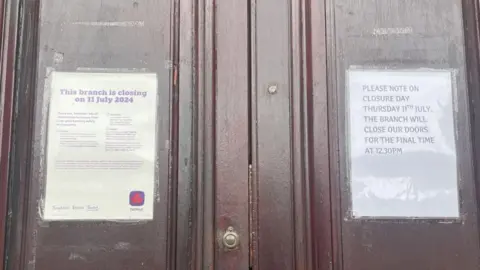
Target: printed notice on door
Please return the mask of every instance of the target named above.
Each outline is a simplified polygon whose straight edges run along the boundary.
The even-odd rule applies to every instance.
[[[53,72],[51,80],[48,126],[47,133],[47,163],[45,201],[43,215],[44,220],[144,220],[153,218],[154,192],[155,181],[157,78],[155,74],[126,73],[79,73]]]
[[[347,109],[349,113],[348,130],[350,161],[350,180],[352,196],[352,212],[354,217],[399,217],[422,218],[459,218],[459,210],[457,164],[453,101],[454,91],[451,71],[437,70],[414,71],[350,70],[347,73]]]

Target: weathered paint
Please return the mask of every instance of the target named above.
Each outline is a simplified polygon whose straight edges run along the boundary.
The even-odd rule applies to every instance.
[[[480,158],[472,159],[472,141],[480,131],[477,117],[468,118],[478,102],[478,3],[472,0],[428,1],[274,0],[242,2],[231,0],[151,0],[140,2],[128,0],[26,1],[8,0],[8,34],[4,34],[2,58],[2,93],[4,97],[2,147],[2,188],[6,191],[6,179],[10,179],[7,255],[7,270],[36,269],[249,269],[332,269],[337,270],[376,269],[477,269],[479,262],[477,199],[479,192],[472,164],[480,165]],[[160,83],[167,93],[160,105],[159,150],[155,222],[83,222],[69,223],[41,221],[42,140],[45,111],[42,95],[48,67],[58,70],[100,71],[105,70],[154,71],[161,75]],[[349,213],[349,187],[345,177],[344,131],[343,74],[349,66],[388,66],[399,64],[414,67],[452,68],[458,70],[460,78],[458,113],[461,120],[457,135],[465,138],[460,145],[462,164],[461,186],[462,214],[461,220],[371,219],[351,220]],[[222,247],[221,237],[229,225],[236,229],[240,237],[240,246],[232,251]],[[20,46],[15,46],[17,15],[21,15],[23,28],[19,36]],[[14,131],[11,145],[9,136],[12,120],[8,112],[14,112]],[[19,49],[18,74],[14,70],[15,48]],[[17,75],[15,104],[12,100],[14,75]],[[403,59],[394,49],[408,48]],[[11,158],[11,171],[7,170],[9,154]],[[401,39],[417,39],[411,44]],[[398,41],[395,46],[388,45],[391,40]],[[471,120],[473,134],[468,134]],[[273,84],[277,91],[268,91]]]

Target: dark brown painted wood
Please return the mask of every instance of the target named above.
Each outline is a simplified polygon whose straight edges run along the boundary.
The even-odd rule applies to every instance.
[[[198,118],[203,120],[199,125],[199,141],[203,142],[198,149],[199,159],[201,162],[198,166],[199,170],[198,177],[199,189],[197,205],[198,228],[197,233],[197,252],[195,269],[214,269],[215,261],[215,247],[216,243],[215,238],[216,234],[215,229],[215,184],[214,179],[215,167],[214,163],[215,149],[214,111],[215,105],[215,93],[213,90],[215,85],[214,46],[214,33],[215,28],[214,19],[214,1],[206,0],[198,1],[198,15],[197,24],[199,29],[198,42],[198,67],[199,73],[198,77],[199,93],[200,98]]]
[[[23,29],[18,29],[18,34],[17,39],[19,43],[16,48],[17,58],[15,62],[16,75],[14,83],[15,89],[15,111],[13,122],[13,127],[11,151],[11,165],[9,179],[9,193],[8,197],[9,201],[8,211],[12,213],[7,223],[7,231],[9,235],[6,248],[7,252],[6,269],[25,269],[25,262],[22,257],[24,250],[22,240],[27,239],[33,235],[31,231],[24,236],[23,223],[26,216],[24,211],[26,207],[28,198],[25,191],[27,182],[25,177],[26,171],[31,162],[26,162],[31,150],[31,145],[30,116],[33,110],[32,91],[33,87],[28,87],[28,91],[18,92],[19,78],[27,78],[30,85],[35,75],[33,70],[20,70],[19,65],[25,66],[35,61],[35,55],[29,47],[35,48],[35,43],[36,35],[34,34],[36,29],[32,16],[25,16],[20,12],[21,8],[26,11],[26,6],[32,10],[38,10],[38,6],[30,2],[28,6],[25,2],[18,1],[12,1],[11,3],[18,6],[17,10],[14,9],[10,12],[24,18]],[[29,27],[34,30],[29,36],[24,29]],[[33,14],[38,14],[38,12],[33,12]]]
[[[253,269],[330,269],[330,255],[331,247],[330,224],[328,143],[326,94],[325,13],[323,3],[318,1],[286,0],[284,1],[255,1],[252,6],[252,104],[253,178],[252,185],[254,204],[259,210],[253,212],[254,237]],[[275,93],[270,93],[271,86],[277,88]]]
[[[168,64],[173,57],[171,32],[174,1],[69,1],[46,0],[42,1],[22,1],[22,29],[20,37],[19,73],[16,82],[17,99],[13,143],[13,169],[10,179],[12,187],[9,195],[11,199],[10,210],[13,214],[10,229],[11,236],[9,248],[7,269],[175,269],[175,252],[171,254],[166,250],[175,250],[175,230],[170,221],[176,219],[177,207],[172,198],[177,186],[176,162],[178,141],[172,129],[178,121],[177,96],[173,95],[175,72]],[[43,187],[42,160],[44,145],[42,109],[46,102],[43,98],[44,79],[49,76],[47,67],[65,71],[72,71],[80,68],[133,69],[139,71],[146,70],[158,73],[160,94],[158,110],[158,165],[156,190],[159,199],[155,204],[154,221],[122,223],[112,222],[44,222],[38,214],[39,200]],[[137,21],[134,27],[104,27],[88,23],[98,21]],[[82,24],[72,24],[75,22],[86,22]],[[187,201],[181,197],[179,201]]]
[[[8,236],[6,232],[7,212],[7,202],[9,170],[10,162],[11,138],[13,115],[14,87],[15,69],[15,61],[17,48],[16,43],[17,39],[18,1],[7,2],[1,0],[0,5],[1,14],[0,15],[1,34],[2,38],[1,47],[1,70],[0,99],[2,111],[1,126],[1,142],[0,149],[1,153],[0,164],[0,241],[0,263],[4,265],[5,246]]]
[[[470,100],[471,131],[473,142],[474,163],[473,161],[475,172],[475,182],[477,209],[479,209],[480,193],[480,143],[480,108],[478,105],[480,101],[480,73],[480,23],[479,18],[480,10],[479,1],[462,1],[463,5],[465,36],[465,44],[467,59],[466,63],[467,72],[468,92]],[[477,215],[479,220],[480,220],[480,216]],[[477,227],[480,231],[480,226]]]
[[[298,115],[293,116],[292,112],[298,105],[298,100],[292,100],[292,96],[300,92],[298,79],[293,83],[292,78],[292,62],[290,30],[292,26],[291,1],[284,0],[255,1],[254,10],[255,20],[252,29],[253,40],[252,53],[254,70],[252,78],[252,95],[254,111],[252,117],[254,137],[253,142],[254,151],[252,157],[253,172],[257,186],[258,215],[257,228],[257,252],[255,269],[295,269],[295,223],[294,214],[294,190],[295,180],[303,181],[303,171],[295,171],[296,167],[292,159],[295,150],[304,151],[297,148],[300,138],[296,137],[296,141],[292,140],[292,128],[299,123],[293,122]],[[269,88],[275,88],[276,93],[270,95]]]
[[[47,269],[53,263],[59,269],[82,269],[86,267],[116,269],[212,269],[244,269],[248,267],[248,101],[248,53],[247,4],[206,1],[152,1],[145,3],[127,1],[59,3],[52,0],[26,2],[24,8],[24,26],[21,36],[20,75],[17,81],[18,102],[13,145],[14,168],[10,181],[13,185],[10,191],[10,209],[14,214],[9,227],[11,234],[8,269]],[[37,212],[44,179],[42,174],[38,174],[44,143],[42,129],[43,88],[47,66],[59,70],[132,68],[157,72],[163,93],[159,106],[159,138],[160,144],[159,155],[158,190],[160,201],[156,204],[155,220],[151,222],[127,223],[103,222],[42,222]],[[240,247],[233,250],[226,250],[220,242],[227,226],[232,226],[240,236]],[[88,22],[122,20],[139,22],[138,28],[102,27]],[[217,24],[217,20],[230,22]],[[82,23],[73,26],[73,21]]]
[[[310,143],[309,152],[311,176],[309,180],[311,184],[309,192],[310,196],[311,212],[311,220],[307,221],[311,223],[311,246],[313,255],[312,259],[313,269],[325,270],[329,270],[333,268],[334,255],[332,252],[332,235],[338,231],[338,228],[333,226],[332,219],[332,208],[331,199],[332,195],[331,191],[333,186],[330,182],[329,141],[329,124],[327,86],[328,88],[327,73],[326,21],[325,19],[326,9],[324,1],[310,1],[310,8],[306,8],[307,22],[306,30],[307,42],[306,51],[310,53],[307,54],[306,78],[308,79],[307,89],[311,89],[310,98],[305,99],[308,106],[307,124],[310,128],[307,134]]]
[[[197,32],[195,26],[195,7],[193,1],[176,1],[177,6],[175,8],[179,13],[176,30],[174,44],[179,44],[172,49],[176,50],[178,45],[178,53],[174,53],[174,68],[175,72],[174,79],[175,91],[174,95],[178,98],[178,107],[174,111],[178,110],[178,119],[176,123],[177,126],[172,129],[176,134],[171,138],[178,138],[178,157],[174,157],[177,161],[178,167],[177,198],[172,201],[177,201],[177,215],[175,221],[177,230],[166,233],[176,238],[177,247],[170,249],[170,253],[176,253],[176,264],[170,269],[191,269],[193,265],[192,259],[194,250],[192,247],[193,243],[192,236],[195,224],[194,213],[194,201],[197,192],[196,173],[197,166],[194,166],[196,159],[194,149],[198,143],[195,121],[196,123],[196,111],[197,105],[196,88],[197,86],[194,74],[195,52],[192,47],[196,46],[195,37]]]
[[[478,144],[479,56],[478,3],[472,0],[440,1],[266,0],[238,1],[234,0],[74,1],[67,4],[56,0],[10,1],[2,52],[2,99],[4,113],[15,104],[12,144],[9,144],[9,113],[2,114],[1,184],[10,181],[9,210],[14,214],[8,221],[8,269],[59,269],[250,269],[362,270],[391,269],[479,269],[478,200],[480,193],[471,161]],[[155,208],[155,221],[138,223],[94,222],[42,222],[37,213],[43,182],[40,159],[44,141],[40,129],[42,124],[43,86],[47,67],[63,70],[82,68],[135,68],[158,72],[163,99],[160,99],[159,152],[158,190],[160,199]],[[462,183],[462,219],[458,221],[432,220],[352,220],[349,216],[350,201],[345,163],[344,98],[344,69],[352,65],[452,68],[459,69],[461,110],[459,123]],[[378,41],[369,34],[373,27],[389,26],[389,22],[414,28],[413,42],[386,37]],[[144,27],[126,29],[71,25],[71,21],[97,21],[145,21]],[[240,236],[240,247],[227,250],[221,242],[223,234],[230,225]],[[15,48],[20,54],[17,60],[16,103],[12,104]],[[21,2],[22,29],[19,36],[20,46],[15,46],[18,8]],[[409,59],[402,58],[401,50],[413,53]],[[277,86],[276,93],[268,93],[269,86]],[[11,170],[7,171],[10,145]],[[249,161],[253,165],[249,182]]]
[[[217,246],[215,262],[216,269],[248,269],[249,265],[248,178],[248,165],[249,145],[248,122],[249,85],[248,76],[248,1],[222,0],[214,2],[214,63],[215,74],[213,88],[215,95],[214,113],[215,147],[214,157],[215,171],[214,175],[215,187],[215,225]],[[230,225],[240,236],[240,244],[236,249],[230,250],[226,249],[221,242],[223,235]]]
[[[470,11],[464,11],[477,6],[471,1],[465,1],[462,15],[462,1],[359,1],[338,0],[327,1],[328,43],[329,97],[331,156],[331,171],[334,244],[334,269],[441,269],[478,269],[479,261],[478,217],[472,161],[472,148],[469,124],[468,92],[466,63],[463,18],[473,19]],[[346,134],[343,125],[346,109],[344,105],[345,70],[351,65],[412,68],[426,67],[433,68],[453,68],[459,70],[458,85],[459,111],[457,120],[459,135],[458,146],[460,172],[461,206],[462,217],[460,221],[399,219],[383,220],[368,219],[360,220],[352,220],[349,215],[350,202],[348,184],[345,149]],[[385,36],[380,37],[372,35],[373,27],[412,27],[413,33],[405,37]],[[470,84],[470,90],[478,89],[478,85]]]
[[[215,206],[215,202],[216,198],[215,193],[215,141],[216,139],[214,125],[215,125],[215,98],[216,94],[215,87],[215,55],[214,47],[215,25],[215,12],[213,0],[201,0],[197,2],[196,21],[197,37],[195,40],[197,44],[196,52],[197,56],[196,74],[194,75],[197,81],[197,88],[198,106],[197,115],[198,139],[197,155],[198,159],[197,166],[197,193],[194,210],[196,215],[194,238],[195,244],[191,247],[195,248],[194,264],[192,269],[200,270],[207,269],[215,269],[215,260],[216,246],[218,242],[216,239]]]

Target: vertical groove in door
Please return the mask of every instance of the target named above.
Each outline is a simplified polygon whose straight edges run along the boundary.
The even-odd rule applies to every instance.
[[[469,30],[465,32],[465,45],[467,57],[467,78],[469,89],[470,104],[471,132],[473,141],[474,167],[476,198],[477,209],[480,209],[479,205],[480,199],[480,182],[478,177],[480,170],[480,117],[476,116],[475,111],[478,111],[480,96],[480,91],[477,90],[480,83],[479,76],[480,61],[479,48],[480,34],[479,25],[480,21],[479,19],[480,9],[478,1],[467,0],[463,0],[462,5],[464,12],[464,16],[463,20],[464,28]],[[477,213],[477,224],[480,224],[480,215]],[[478,229],[480,229],[480,225],[476,225]]]
[[[249,89],[248,94],[248,142],[249,160],[248,162],[249,166],[248,170],[249,174],[249,248],[249,261],[250,269],[253,269],[256,264],[257,247],[256,243],[257,229],[257,222],[258,218],[257,213],[257,190],[255,173],[253,169],[254,151],[254,128],[253,115],[256,113],[254,103],[254,89],[252,77],[253,77],[253,55],[252,50],[254,39],[254,33],[252,26],[254,23],[254,8],[251,7],[255,5],[255,0],[250,0],[248,7],[247,29],[248,33],[248,85]]]
[[[19,21],[15,22],[18,26],[16,53],[15,67],[17,71],[14,81],[14,92],[15,112],[13,125],[12,140],[12,151],[9,181],[9,207],[8,211],[13,214],[9,217],[10,228],[7,230],[10,236],[6,265],[8,269],[28,269],[28,265],[25,258],[30,259],[32,258],[29,251],[33,249],[32,239],[33,233],[27,236],[24,232],[28,230],[33,220],[27,215],[32,212],[28,210],[32,204],[29,194],[29,189],[32,184],[27,180],[32,173],[30,168],[31,160],[30,155],[33,142],[28,140],[31,136],[32,124],[35,90],[34,75],[37,68],[23,69],[17,67],[31,66],[35,61],[37,52],[28,50],[30,48],[36,48],[39,24],[35,19],[38,17],[39,9],[38,3],[23,1],[19,1],[18,4],[12,1],[19,8],[15,11],[19,13]],[[20,160],[28,164],[26,168],[18,161]],[[22,91],[18,91],[19,85],[25,86]],[[19,201],[17,198],[23,198]]]
[[[193,223],[195,236],[194,257],[193,269],[199,270],[206,269],[212,269],[214,264],[215,243],[214,224],[214,206],[215,202],[214,197],[214,156],[214,111],[214,83],[215,73],[213,68],[214,58],[213,50],[214,42],[214,25],[213,0],[198,0],[196,3],[196,16],[194,28],[196,32],[195,40],[196,44],[195,48],[196,55],[194,58],[196,69],[192,70],[196,79],[196,87],[197,91],[196,96],[198,101],[197,126],[198,141],[197,148],[196,195],[194,208],[195,214]]]
[[[197,124],[199,116],[199,105],[197,92],[198,86],[197,75],[198,69],[195,70],[197,53],[196,49],[197,47],[196,39],[197,35],[196,20],[198,8],[196,0],[188,0],[186,1],[178,1],[178,16],[179,24],[177,28],[178,44],[178,52],[176,56],[174,75],[174,86],[178,91],[174,92],[177,97],[178,107],[178,135],[180,136],[178,142],[178,154],[176,171],[178,172],[177,183],[177,190],[178,196],[177,205],[177,247],[176,264],[174,269],[191,269],[195,263],[195,244],[196,238],[191,236],[195,233],[198,222],[195,218],[198,205],[197,199],[199,195],[199,186],[196,177],[197,168],[196,164],[199,140]]]
[[[260,265],[259,234],[259,202],[258,161],[258,123],[257,119],[258,111],[258,102],[257,98],[258,94],[257,73],[257,0],[251,0],[249,8],[249,52],[250,100],[250,131],[249,135],[250,143],[250,198],[250,232],[251,236],[250,251],[250,265],[253,270],[259,269]]]
[[[215,0],[200,0],[202,8],[199,17],[199,29],[201,24],[205,27],[199,32],[199,56],[198,60],[199,76],[199,91],[204,93],[203,103],[204,109],[204,129],[203,133],[204,139],[204,152],[198,152],[202,154],[203,170],[202,178],[203,188],[203,200],[204,206],[203,211],[198,214],[203,214],[203,249],[201,255],[202,265],[196,270],[205,269],[213,269],[215,264],[215,246],[217,242],[215,240],[216,235],[215,230],[215,150],[215,143],[216,139],[215,132],[215,96],[216,82],[215,62],[216,56],[214,52],[215,46]]]
[[[0,2],[0,36],[2,37],[1,50],[1,73],[0,100],[2,115],[0,121],[1,130],[0,139],[0,149],[1,153],[0,160],[0,166],[1,170],[0,177],[0,227],[0,243],[5,244],[5,225],[7,209],[8,176],[10,140],[10,134],[12,117],[12,108],[13,88],[4,80],[13,75],[13,73],[9,66],[12,56],[8,54],[9,44],[10,38],[8,34],[10,32],[6,29],[11,25],[7,22],[11,14],[5,14],[3,10],[8,10],[5,0]],[[3,266],[4,260],[5,248],[2,244],[0,247],[0,262]]]
[[[339,173],[340,169],[336,161],[339,160],[339,149],[336,140],[340,135],[334,124],[341,116],[338,115],[337,108],[338,101],[337,92],[333,90],[337,88],[336,73],[337,64],[335,54],[336,37],[335,28],[335,0],[326,0],[324,5],[325,10],[326,62],[327,78],[325,83],[327,91],[327,95],[328,127],[329,142],[328,151],[329,155],[326,157],[331,161],[329,171],[331,180],[329,187],[331,211],[331,221],[332,261],[332,265],[333,269],[338,270],[343,269],[343,251],[341,247],[342,243],[342,221],[341,204],[340,200],[341,194],[340,184],[338,180],[340,177]]]
[[[177,255],[178,239],[177,235],[178,225],[178,174],[178,157],[179,140],[174,139],[171,144],[171,152],[169,164],[170,170],[170,189],[174,190],[174,192],[170,192],[168,202],[168,216],[171,220],[167,226],[167,258],[166,265],[167,269],[176,269],[177,263],[176,259]],[[180,0],[173,0],[171,5],[172,13],[170,14],[176,14],[170,19],[173,28],[170,34],[171,36],[170,50],[171,50],[170,58],[172,64],[170,72],[174,75],[170,77],[172,88],[172,96],[170,104],[172,114],[170,128],[171,138],[178,138],[179,128],[179,116],[177,112],[179,107],[178,96],[178,84],[177,80],[178,68],[179,42],[179,34],[180,30],[179,23],[179,18]]]
[[[325,1],[308,1],[305,10],[306,18],[306,57],[308,61],[306,68],[307,85],[306,100],[308,108],[307,117],[307,124],[310,128],[307,135],[309,143],[307,154],[310,161],[310,179],[308,179],[310,189],[307,191],[310,197],[310,233],[313,265],[311,269],[326,270],[332,268],[332,238],[330,194],[329,134],[328,117],[327,73],[326,22],[326,14]]]
[[[14,231],[11,225],[11,220],[6,214],[8,210],[8,206],[11,202],[11,198],[8,197],[8,190],[11,183],[8,181],[12,164],[10,163],[12,134],[13,126],[14,89],[15,73],[15,64],[17,33],[18,5],[18,1],[12,0],[4,0],[2,3],[2,33],[1,62],[1,84],[0,88],[2,109],[3,114],[1,121],[2,130],[1,141],[1,161],[0,165],[1,173],[0,180],[2,184],[0,189],[2,200],[1,204],[3,217],[2,222],[3,226],[2,230],[3,234],[0,243],[4,243],[0,251],[1,263],[5,270],[7,266],[7,256],[10,244],[10,232]]]

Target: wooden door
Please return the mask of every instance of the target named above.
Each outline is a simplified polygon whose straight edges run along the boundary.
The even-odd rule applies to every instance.
[[[10,47],[8,65],[16,56],[15,71],[10,69],[8,74],[15,77],[15,85],[6,85],[9,91],[15,90],[15,103],[5,99],[9,106],[15,105],[10,157],[9,209],[6,269],[249,269],[248,136],[248,13],[247,4],[236,1],[134,1],[129,0],[95,1],[6,1],[10,13],[20,20],[9,25],[16,31],[9,38],[10,42],[19,41],[18,46]],[[61,220],[46,218],[48,211],[99,210],[90,206],[63,206],[49,210],[46,206],[48,183],[46,169],[48,165],[48,133],[56,131],[49,128],[50,112],[59,108],[52,100],[55,84],[51,76],[76,76],[83,73],[84,79],[74,79],[79,85],[94,79],[92,75],[105,77],[126,74],[156,76],[156,105],[154,158],[150,159],[154,166],[153,193],[136,193],[125,198],[133,207],[149,203],[153,205],[153,219],[106,218]],[[223,244],[223,235],[230,228],[237,236],[238,245],[228,250]],[[61,92],[74,96],[87,88]],[[143,108],[126,107],[125,112],[136,110],[140,112]],[[138,121],[147,121],[154,114],[148,114]],[[74,102],[90,102],[81,97]],[[110,186],[113,193],[120,184]],[[71,155],[82,149],[71,149]]]
[[[254,1],[252,8],[252,143],[253,229],[254,234],[252,264],[255,269],[477,269],[479,264],[478,209],[478,182],[472,162],[475,157],[471,130],[474,126],[478,85],[477,3],[473,1],[351,1],[345,0],[317,1],[287,1]],[[363,124],[361,106],[351,101],[354,84],[349,84],[351,70],[366,72],[405,72],[410,75],[446,72],[453,82],[448,91],[454,97],[440,102],[455,107],[447,113],[453,118],[450,126],[456,170],[451,174],[446,170],[451,164],[436,160],[435,154],[418,159],[423,150],[413,150],[413,157],[393,152],[399,161],[390,167],[388,155],[378,153],[365,165],[367,179],[379,181],[388,188],[378,190],[372,182],[363,182],[359,189],[358,163],[351,155],[352,148],[362,144],[352,144],[352,138],[365,136],[365,132],[357,127]],[[448,204],[440,194],[444,191],[456,198],[451,204],[458,208],[458,216],[449,216]],[[387,182],[396,177],[408,177],[406,188],[388,186]],[[372,204],[373,212],[362,212],[365,200]],[[413,174],[409,174],[416,165],[414,159],[417,164],[426,164]],[[437,85],[426,101],[442,90]],[[401,193],[407,191],[411,195],[391,195],[392,190]],[[453,183],[455,190],[450,192],[446,182]]]
[[[478,74],[476,59],[478,54],[474,40],[478,34],[473,26],[475,21],[473,10],[476,5],[473,1],[341,1],[329,1],[328,58],[330,105],[329,127],[330,131],[330,154],[332,193],[332,226],[337,229],[333,236],[333,254],[340,269],[476,269],[479,263],[478,208],[475,191],[477,182],[472,165],[471,112],[477,106],[469,102],[478,90],[478,82],[470,74]],[[435,176],[435,172],[448,175],[442,168],[444,163],[439,159],[431,165],[424,165],[420,171],[428,173],[421,176],[408,173],[395,173],[397,166],[408,172],[408,167],[401,167],[406,160],[400,155],[395,166],[388,165],[388,157],[384,155],[371,168],[382,166],[388,168],[385,175],[391,177],[408,175],[415,194],[411,197],[388,197],[375,203],[377,210],[386,205],[391,208],[386,211],[395,212],[411,204],[410,214],[423,208],[430,210],[404,217],[392,213],[371,217],[367,216],[356,218],[352,206],[355,194],[351,177],[355,177],[351,172],[355,160],[349,158],[350,136],[364,136],[355,134],[343,121],[353,109],[347,101],[353,97],[348,92],[348,71],[359,67],[364,70],[413,70],[417,72],[447,70],[453,73],[453,97],[445,104],[454,104],[454,109],[448,112],[454,119],[450,127],[456,156],[456,174],[447,178],[457,184],[454,193],[459,195],[454,204],[459,208],[458,216],[447,217],[448,203],[444,203],[443,194],[420,199],[424,194],[441,194],[434,191],[447,189],[444,175]],[[423,161],[410,157],[423,165],[436,158],[427,155]],[[373,200],[380,197],[373,189],[367,194]],[[438,86],[430,97],[441,91]],[[431,218],[423,216],[436,212]],[[373,187],[367,184],[363,190]],[[378,176],[382,173],[370,173]]]
[[[374,270],[379,269],[477,269],[479,262],[478,191],[474,163],[477,127],[475,111],[478,94],[478,5],[474,0],[440,1],[363,1],[337,0],[320,1],[292,0],[239,1],[233,0],[163,0],[159,1],[107,0],[101,1],[11,0],[6,2],[9,33],[3,44],[2,96],[4,100],[2,159],[2,180],[9,178],[6,266],[8,270],[45,269],[294,269]],[[152,220],[95,220],[53,221],[44,219],[46,149],[49,100],[47,95],[51,72],[156,74],[157,86],[156,140],[153,215]],[[347,79],[351,69],[365,71],[398,70],[419,72],[424,69],[453,71],[456,90],[454,118],[460,217],[380,216],[359,217],[354,213],[350,150],[351,136],[363,136],[349,133],[351,117]],[[235,233],[237,242],[231,247],[225,246],[224,237],[227,232]],[[14,126],[10,140],[9,123]],[[8,151],[10,160],[4,158]]]
[[[151,269],[169,267],[176,262],[167,259],[171,234],[166,232],[174,229],[169,222],[173,206],[169,199],[173,194],[168,191],[174,183],[168,180],[171,173],[169,162],[175,162],[169,157],[171,145],[167,143],[170,137],[172,88],[171,71],[165,63],[171,58],[170,44],[172,32],[170,26],[172,4],[168,1],[137,2],[133,1],[48,1],[9,1],[21,18],[17,63],[16,102],[11,162],[10,210],[12,215],[9,225],[8,254],[6,269]],[[155,174],[155,198],[146,199],[154,204],[153,221],[148,222],[141,220],[120,221],[44,220],[46,209],[43,203],[46,198],[47,142],[47,135],[54,130],[47,131],[50,110],[54,110],[49,98],[51,77],[54,72],[63,72],[97,74],[129,72],[133,74],[156,73],[158,80],[158,115],[157,120]],[[72,154],[79,149],[71,148]],[[84,210],[85,206],[78,204]]]

